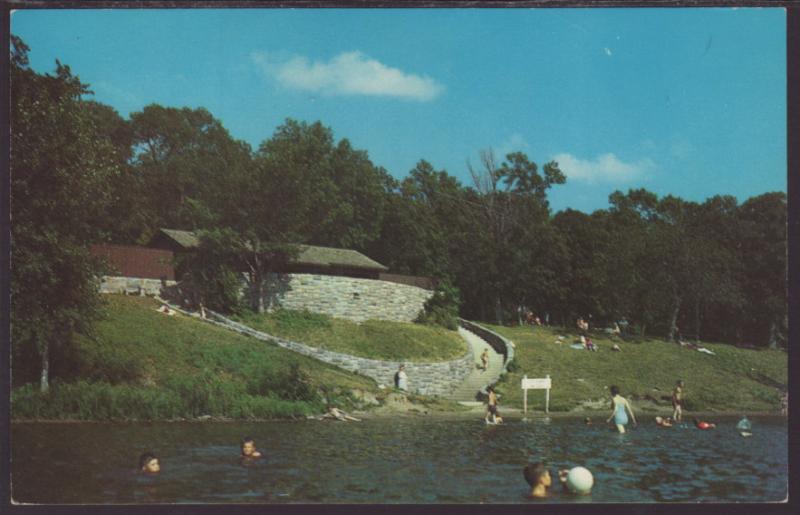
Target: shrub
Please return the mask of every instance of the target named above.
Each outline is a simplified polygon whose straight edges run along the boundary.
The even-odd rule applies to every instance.
[[[438,325],[455,331],[458,327],[458,315],[459,307],[461,303],[459,289],[448,282],[442,282],[437,287],[433,295],[426,301],[422,310],[415,322],[430,325]]]

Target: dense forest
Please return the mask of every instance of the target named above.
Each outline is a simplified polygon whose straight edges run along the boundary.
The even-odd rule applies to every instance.
[[[520,151],[501,156],[477,149],[481,162],[470,170],[469,185],[423,159],[400,180],[370,161],[368,153],[335,136],[323,123],[287,119],[255,149],[235,139],[208,110],[150,105],[124,119],[113,108],[91,100],[91,90],[67,66],[57,62],[54,73],[39,74],[30,68],[25,43],[12,35],[10,185],[12,265],[11,312],[14,359],[40,365],[45,382],[51,357],[68,348],[73,333],[89,332],[102,307],[93,279],[103,270],[87,251],[90,243],[144,244],[159,227],[194,230],[201,234],[203,259],[193,264],[190,274],[207,284],[210,303],[221,309],[233,307],[231,260],[244,259],[257,288],[276,261],[287,258],[287,243],[302,243],[355,249],[388,266],[392,272],[436,277],[444,297],[458,302],[460,314],[466,318],[508,323],[517,319],[517,306],[524,305],[554,324],[571,325],[579,315],[599,325],[626,318],[632,331],[674,339],[679,330],[684,337],[755,346],[785,346],[787,330],[786,193],[767,193],[742,201],[721,194],[699,203],[637,189],[610,194],[608,208],[588,214],[570,209],[552,214],[546,192],[568,180],[554,161],[540,166]]]

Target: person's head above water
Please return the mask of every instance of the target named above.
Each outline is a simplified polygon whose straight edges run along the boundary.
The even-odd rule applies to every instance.
[[[550,474],[548,470],[542,462],[535,462],[527,465],[523,470],[523,474],[526,481],[534,490],[537,486],[549,487],[552,482]]]
[[[159,459],[152,453],[147,452],[140,455],[139,460],[139,464],[140,472],[148,474],[158,474],[160,471],[160,466]]]
[[[241,445],[241,453],[243,457],[252,457],[254,458],[262,456],[260,452],[256,450],[254,439],[248,436],[243,438]]]
[[[620,392],[619,388],[615,385],[611,385],[613,386],[610,386],[610,392],[612,396],[615,396],[619,394]]]

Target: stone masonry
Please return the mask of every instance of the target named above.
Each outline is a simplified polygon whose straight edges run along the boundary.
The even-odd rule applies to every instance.
[[[151,279],[130,277],[114,276],[103,276],[100,280],[99,291],[102,293],[155,295],[160,295],[163,285],[161,279]],[[176,281],[170,280],[166,280],[166,286],[176,285]]]
[[[378,280],[326,275],[304,274],[271,274],[266,289],[265,304],[269,310],[280,307],[291,310],[306,310],[360,323],[370,319],[406,322],[415,320],[428,299],[433,295],[432,291],[413,286]]]
[[[392,387],[394,375],[401,363],[406,365],[410,392],[426,395],[439,396],[447,396],[468,376],[475,366],[475,358],[469,349],[462,358],[446,362],[426,363],[383,361],[363,358],[318,348],[269,335],[233,321],[219,314],[207,310],[207,317],[206,321],[261,340],[273,343],[279,346],[352,372],[373,378],[377,383]],[[197,315],[175,307],[179,311],[191,316]]]

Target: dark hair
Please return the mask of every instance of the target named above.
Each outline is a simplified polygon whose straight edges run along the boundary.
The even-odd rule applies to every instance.
[[[523,470],[523,474],[527,483],[532,487],[537,485],[544,474],[548,472],[545,466],[542,462],[537,462],[528,464]]]
[[[680,380],[680,379],[676,381],[676,385],[681,385],[683,382],[683,380]]]
[[[612,385],[610,388],[610,392],[612,396],[615,396],[619,394],[620,392],[619,388],[615,385]]]
[[[141,454],[139,458],[139,468],[142,469],[151,461],[154,459],[159,459],[155,455],[149,452],[144,452],[146,453]]]
[[[491,385],[486,388],[487,393],[490,392],[494,392],[494,390],[493,385],[492,387]]]
[[[255,443],[253,438],[249,436],[245,436],[242,440],[241,445],[242,449],[246,443]]]

